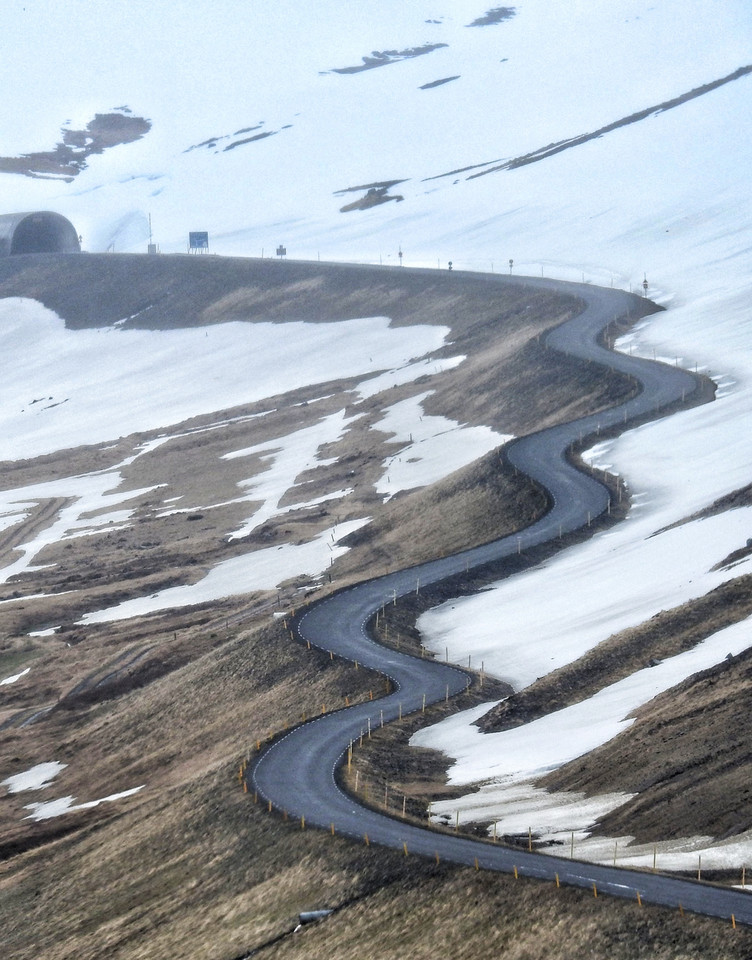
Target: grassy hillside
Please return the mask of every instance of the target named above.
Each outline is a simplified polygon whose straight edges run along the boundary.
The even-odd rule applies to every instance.
[[[3,777],[52,758],[68,764],[55,781],[55,793],[85,801],[144,786],[135,796],[37,822],[25,818],[24,804],[47,796],[27,793],[0,795],[0,926],[6,954],[20,958],[165,958],[179,956],[233,960],[266,943],[269,957],[433,957],[440,943],[450,956],[569,957],[584,952],[603,957],[734,957],[752,950],[752,935],[729,926],[532,883],[418,860],[305,829],[255,805],[238,783],[238,766],[260,740],[304,718],[380,692],[382,679],[289,643],[279,612],[344,583],[512,531],[545,508],[545,497],[523,478],[505,474],[493,453],[432,487],[401,494],[384,505],[372,485],[391,446],[371,429],[385,407],[427,386],[402,385],[359,406],[362,421],[333,448],[318,480],[323,488],[350,474],[354,491],[335,509],[341,520],[369,515],[374,521],[352,537],[352,550],[333,564],[331,585],[297,580],[275,590],[108,624],[80,625],[82,613],[198,577],[220,561],[256,547],[311,538],[331,523],[328,507],[272,519],[244,540],[228,543],[226,535],[240,520],[240,507],[226,504],[247,472],[222,454],[308,422],[352,401],[352,383],[338,381],[173,426],[174,438],[123,470],[123,483],[137,494],[136,522],[118,531],[49,544],[36,565],[5,586],[0,612],[0,676],[34,663],[28,682],[1,688],[0,743]],[[211,258],[86,256],[0,260],[0,296],[32,296],[60,313],[71,328],[114,323],[160,328],[215,323],[229,319],[318,320],[386,315],[396,323],[436,323],[451,327],[452,352],[469,358],[452,372],[430,376],[429,412],[518,434],[616,402],[633,390],[630,382],[546,353],[536,338],[578,309],[574,300],[456,274]],[[3,484],[14,487],[113,466],[156,433],[1,465]],[[377,754],[362,754],[370,772],[421,801],[443,787],[437,758],[414,752],[420,770],[400,766],[394,731],[388,772]],[[48,500],[0,537],[0,550],[8,557],[65,505]],[[287,938],[301,909],[338,907],[328,921]],[[391,639],[412,645],[415,609],[400,605]],[[166,517],[158,506],[173,492],[195,509]],[[236,419],[262,409],[273,411],[260,422]],[[199,433],[195,428],[222,421],[216,429]],[[49,636],[28,635],[54,625]],[[160,501],[148,490],[161,483]]]

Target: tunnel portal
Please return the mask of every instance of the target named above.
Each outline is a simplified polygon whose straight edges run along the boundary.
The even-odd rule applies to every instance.
[[[80,253],[80,244],[77,232],[70,221],[57,213],[49,212],[32,212],[26,213],[0,215],[0,256],[48,253]]]

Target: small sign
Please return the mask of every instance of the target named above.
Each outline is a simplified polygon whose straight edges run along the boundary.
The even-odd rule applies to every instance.
[[[286,247],[283,245],[279,245],[276,250],[277,256],[281,258],[285,257],[287,253]]]
[[[208,250],[209,245],[208,232],[200,231],[196,231],[192,232],[189,232],[189,251],[201,251]]]

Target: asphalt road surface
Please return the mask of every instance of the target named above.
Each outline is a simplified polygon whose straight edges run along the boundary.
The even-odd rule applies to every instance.
[[[660,410],[694,394],[699,382],[694,375],[670,366],[612,352],[598,344],[599,335],[613,319],[648,313],[645,301],[622,291],[543,280],[498,277],[499,284],[526,284],[576,295],[585,302],[584,312],[546,335],[547,347],[611,367],[636,379],[642,387],[631,400],[612,409],[513,441],[504,451],[509,462],[545,486],[550,495],[550,509],[543,517],[518,534],[447,557],[365,582],[316,602],[295,618],[295,632],[302,641],[379,671],[391,679],[393,692],[385,697],[311,720],[274,742],[253,761],[247,774],[249,788],[288,816],[337,833],[421,855],[478,867],[550,880],[617,896],[725,918],[752,924],[752,897],[741,891],[664,875],[604,866],[507,847],[421,827],[364,806],[338,786],[337,772],[346,759],[349,746],[372,728],[464,690],[471,681],[470,675],[453,666],[396,652],[374,642],[366,633],[365,624],[383,604],[423,586],[509,556],[581,528],[609,508],[609,492],[601,483],[577,470],[565,457],[570,445],[637,419],[660,415]]]

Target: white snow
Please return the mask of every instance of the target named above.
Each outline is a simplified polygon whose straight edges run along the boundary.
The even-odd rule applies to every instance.
[[[0,349],[8,364],[0,389],[0,460],[35,456],[86,443],[99,443],[136,432],[168,426],[201,414],[249,403],[328,379],[368,375],[385,368],[407,365],[442,346],[448,328],[433,326],[392,327],[387,318],[370,318],[330,323],[225,323],[207,327],[159,331],[107,327],[70,331],[56,314],[33,301],[13,298],[0,300]]]
[[[113,802],[134,795],[144,789],[144,785],[117,793],[92,801],[75,804],[74,796],[67,796],[51,801],[30,803],[23,808],[32,811],[25,819],[31,819],[38,821],[53,818],[71,812],[94,808],[103,803]]]
[[[735,565],[732,572],[709,569],[744,544],[752,522],[752,508],[745,508],[688,523],[654,536],[656,514],[644,505],[640,514],[592,542],[575,547],[549,561],[544,568],[528,571],[475,596],[453,600],[422,615],[418,624],[430,649],[455,662],[483,662],[485,670],[508,681],[516,689],[522,689],[550,671],[577,659],[598,643],[621,630],[639,624],[656,613],[702,595],[729,578],[750,571],[750,557]]]
[[[374,429],[390,434],[389,443],[407,442],[405,446],[385,461],[383,474],[375,488],[387,501],[399,491],[427,485],[468,464],[511,439],[511,435],[502,435],[487,427],[471,427],[459,424],[442,416],[425,415],[422,404],[432,391],[390,405],[381,420],[374,424]]]
[[[50,786],[52,781],[68,764],[53,761],[38,764],[28,770],[18,774],[12,775],[1,781],[0,785],[7,786],[10,794],[28,790],[39,790]]]
[[[315,539],[298,545],[286,544],[254,551],[220,563],[195,584],[168,588],[150,596],[125,601],[113,607],[87,614],[79,622],[83,624],[115,621],[149,614],[177,607],[209,602],[235,595],[240,595],[263,590],[272,590],[287,580],[302,574],[317,579],[336,558],[346,552],[347,548],[339,545],[339,540],[368,522],[368,519],[345,522],[322,531]]]
[[[280,507],[280,500],[290,489],[296,486],[296,479],[302,472],[325,463],[318,456],[319,447],[340,440],[348,426],[356,418],[347,418],[343,409],[311,426],[300,429],[285,437],[271,440],[224,455],[224,459],[235,459],[260,454],[267,465],[265,471],[242,484],[248,491],[246,499],[253,502],[262,501],[260,505],[243,525],[231,535],[231,540],[244,537],[276,515],[313,504],[312,502]],[[331,493],[331,499],[344,494],[345,490]],[[316,502],[323,502],[319,497]]]
[[[17,674],[8,677],[0,681],[0,686],[5,685],[9,685],[15,683],[30,672],[31,667],[27,667]]]

